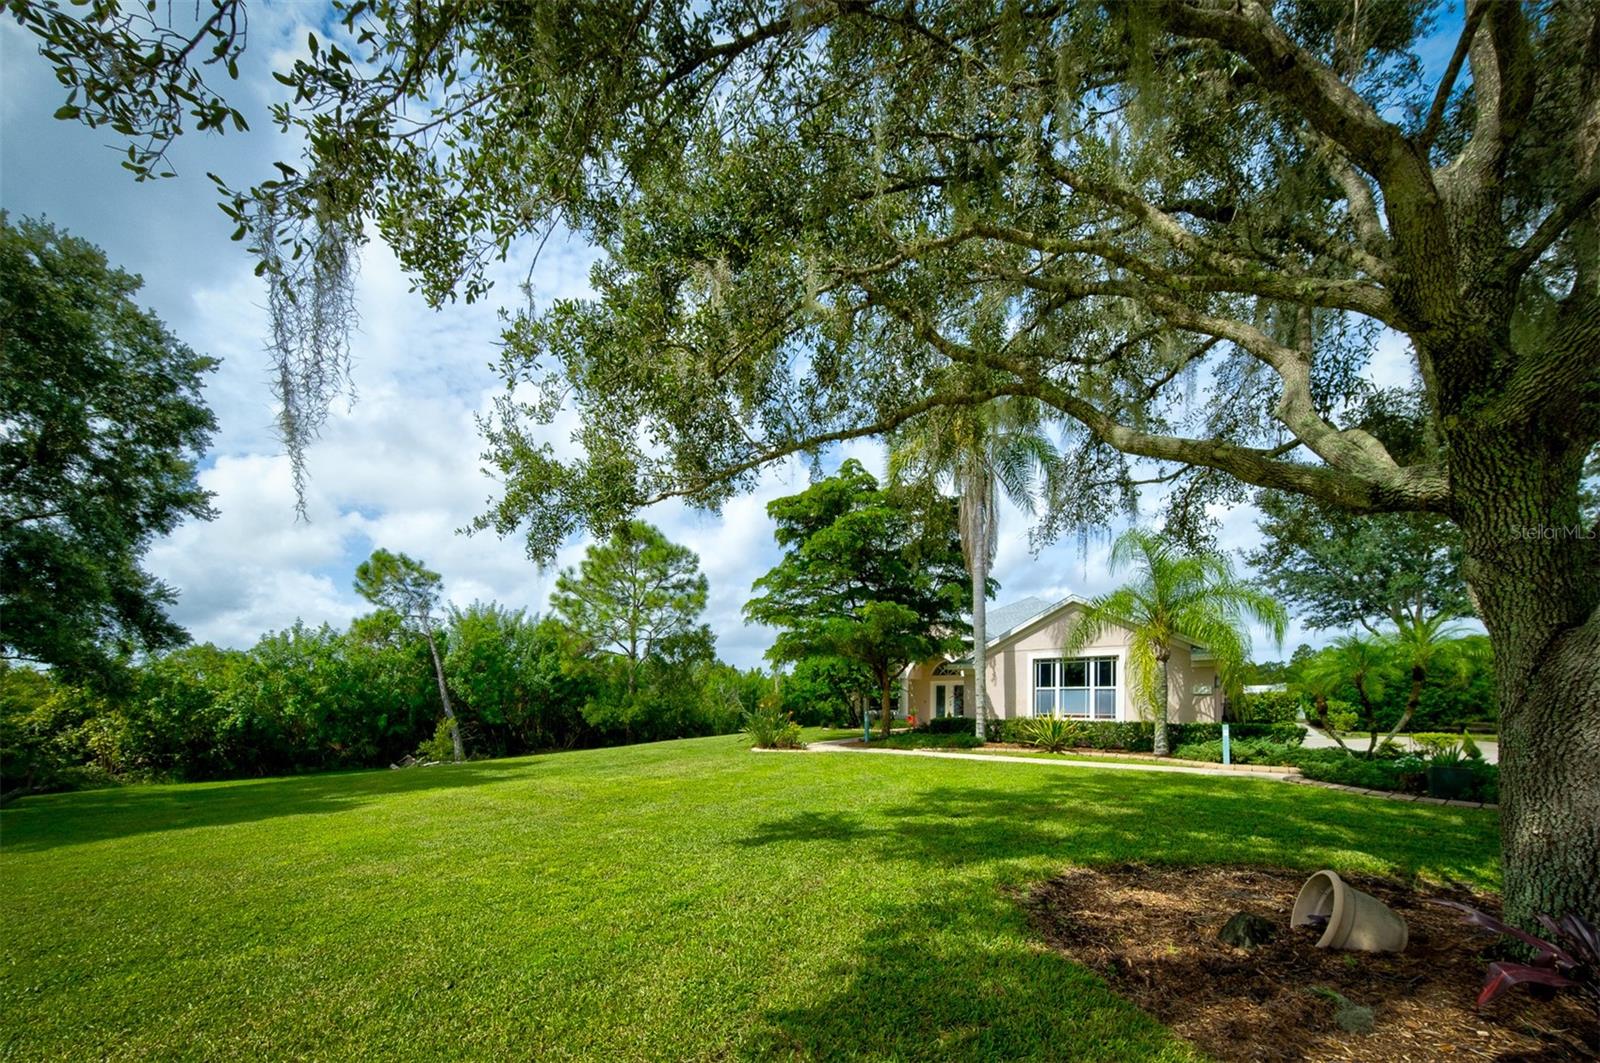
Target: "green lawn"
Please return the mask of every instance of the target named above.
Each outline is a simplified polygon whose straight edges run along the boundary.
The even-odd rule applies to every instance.
[[[200,785],[144,787],[25,799],[0,814],[0,923],[4,928],[0,1054],[16,1058],[477,1058],[976,1057],[1027,1056],[1113,1060],[1192,1058],[1186,1047],[1083,970],[1038,947],[1014,901],[1014,890],[1068,863],[1117,861],[1258,863],[1422,875],[1495,888],[1495,821],[1492,813],[1380,801],[1266,781],[901,757],[750,753],[741,738],[727,737],[451,766]]]

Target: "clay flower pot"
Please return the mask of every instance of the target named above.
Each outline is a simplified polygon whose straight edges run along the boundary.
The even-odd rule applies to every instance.
[[[1320,917],[1326,918],[1326,927],[1316,947],[1377,952],[1402,952],[1408,942],[1408,929],[1404,920],[1376,898],[1348,886],[1332,871],[1324,870],[1313,874],[1303,886],[1296,900],[1291,917],[1291,926],[1312,925]]]

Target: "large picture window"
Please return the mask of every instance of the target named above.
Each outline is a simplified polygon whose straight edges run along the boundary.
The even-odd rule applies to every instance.
[[[1117,658],[1111,657],[1062,659],[1058,658],[1035,659],[1033,663],[1034,697],[1033,711],[1035,716],[1061,716],[1090,719],[1116,719]]]

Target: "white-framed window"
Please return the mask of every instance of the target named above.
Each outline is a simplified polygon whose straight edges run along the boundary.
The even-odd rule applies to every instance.
[[[1038,716],[1060,716],[1089,719],[1115,719],[1117,702],[1117,657],[1094,657],[1090,658],[1037,658],[1033,660],[1033,715]]]

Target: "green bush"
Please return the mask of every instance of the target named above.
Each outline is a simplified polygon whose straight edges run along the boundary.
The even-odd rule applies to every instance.
[[[1231,741],[1230,756],[1234,764],[1292,765],[1301,751],[1297,745],[1275,742],[1264,739],[1243,739]],[[1222,742],[1219,740],[1184,744],[1174,748],[1174,756],[1182,759],[1222,763]]]
[[[744,729],[754,745],[760,748],[779,749],[797,749],[805,747],[801,737],[801,728],[782,707],[778,697],[769,695],[762,698],[757,708],[746,716]]]
[[[873,737],[871,745],[892,748],[971,749],[983,745],[973,733],[940,733],[920,729],[915,731],[893,734],[886,739]]]
[[[1449,733],[1427,732],[1412,733],[1411,738],[1416,747],[1428,756],[1436,756],[1448,750],[1464,754],[1461,736]]]
[[[1154,724],[1137,720],[1133,722],[1070,719],[1072,744],[1076,748],[1138,752],[1150,752],[1153,748]],[[1258,739],[1276,744],[1299,746],[1305,737],[1304,727],[1291,722],[1245,723],[1230,725],[1233,740]],[[1171,746],[1220,741],[1222,724],[1213,723],[1171,723],[1168,728]],[[1033,744],[1029,729],[1037,717],[1017,717],[992,722],[988,735],[992,740],[1020,744]]]
[[[454,749],[451,728],[451,722],[447,717],[439,721],[431,738],[420,744],[416,752],[416,757],[423,761],[452,762],[454,758]]]
[[[861,708],[877,706],[877,686],[870,672],[857,662],[838,657],[818,655],[804,658],[796,663],[791,674],[784,678],[782,690],[783,706],[797,722],[805,726],[859,726]]]
[[[1309,710],[1303,695],[1288,691],[1265,691],[1243,694],[1229,703],[1229,709],[1236,713],[1241,722],[1255,723],[1293,722],[1299,718],[1303,710]]]
[[[1242,723],[1230,724],[1230,736],[1236,742],[1243,740],[1263,740],[1277,744],[1298,746],[1304,741],[1305,729],[1300,724],[1290,721]],[[1222,735],[1222,725],[1218,723],[1188,723],[1184,724],[1169,724],[1169,738],[1173,745],[1203,743],[1215,741],[1220,742]]]
[[[1047,752],[1061,752],[1078,744],[1078,727],[1074,720],[1050,717],[1041,717],[1028,720],[1027,725],[1023,730],[1027,743]]]
[[[948,716],[946,717],[937,717],[927,720],[919,726],[918,730],[931,734],[960,734],[975,735],[975,718],[968,716]]]
[[[1472,797],[1485,802],[1499,804],[1498,773],[1498,766],[1480,758],[1469,761],[1474,774],[1474,786]]]
[[[1317,751],[1335,755],[1330,757],[1318,756],[1313,758],[1301,757],[1297,766],[1305,777],[1327,782],[1370,789],[1420,791],[1416,788],[1407,786],[1402,778],[1403,773],[1395,761],[1373,760],[1348,755],[1338,750]]]
[[[1295,763],[1305,777],[1328,782],[1371,789],[1390,790],[1421,794],[1427,791],[1426,774],[1427,760],[1414,754],[1402,753],[1392,758],[1372,759],[1350,755],[1336,749],[1298,750]],[[1498,766],[1479,760],[1469,760],[1474,776],[1473,790],[1468,795],[1470,799],[1498,803]]]

